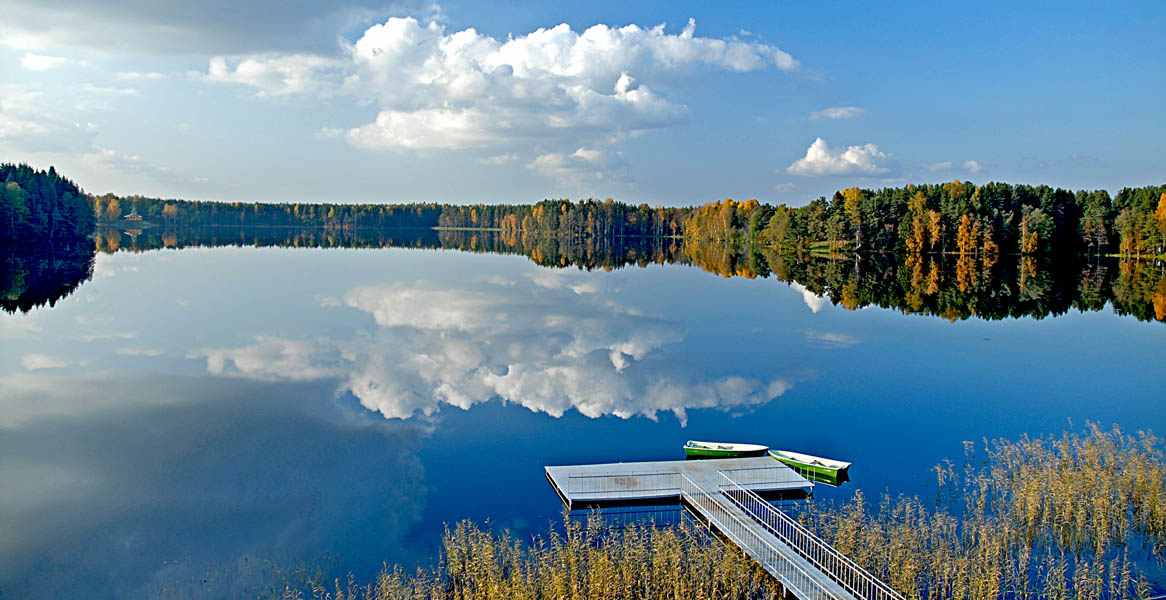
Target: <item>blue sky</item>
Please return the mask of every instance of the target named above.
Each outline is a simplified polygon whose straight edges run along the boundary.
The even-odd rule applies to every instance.
[[[606,197],[665,205],[688,205],[728,197],[800,204],[840,188],[952,180],[1005,181],[1107,189],[1164,182],[1166,166],[1166,3],[1136,1],[1115,6],[918,3],[738,3],[727,7],[683,2],[494,3],[345,1],[286,6],[276,2],[157,3],[149,0],[3,0],[4,23],[0,23],[0,160],[55,166],[91,192],[245,201],[468,202],[531,202],[550,197]]]

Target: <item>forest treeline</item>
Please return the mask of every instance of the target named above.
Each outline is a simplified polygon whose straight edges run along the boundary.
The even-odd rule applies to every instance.
[[[10,312],[17,310],[27,311],[36,306],[53,303],[69,294],[92,276],[95,244],[91,236],[94,230],[95,217],[88,198],[76,184],[58,174],[53,167],[46,171],[37,170],[25,164],[18,165],[5,163],[0,165],[0,308]]]
[[[104,194],[90,197],[92,211],[101,223],[114,223],[123,221],[127,215],[134,214],[147,223],[170,227],[313,227],[339,229],[366,228],[429,228],[436,227],[444,206],[431,203],[395,204],[273,203],[257,203],[198,201],[151,198],[137,195],[125,196]]]
[[[693,208],[651,207],[647,204],[632,205],[608,199],[602,201],[591,199],[575,202],[565,199],[547,200],[531,205],[492,205],[444,206],[437,225],[444,228],[495,229],[510,233],[545,236],[606,238],[623,237],[678,237],[684,235],[686,221]]]
[[[936,185],[913,185],[875,190],[851,188],[837,192],[829,201],[823,196],[799,208],[726,200],[693,209],[684,226],[685,237],[723,240],[752,239],[782,250],[811,250],[825,242],[830,250],[843,248],[859,252],[948,253],[976,256],[1006,254],[1120,254],[1128,256],[1157,256],[1166,252],[1166,186],[1124,188],[1112,199],[1106,190],[1072,192],[1054,187],[990,183],[980,186],[958,181]]]
[[[210,227],[289,227],[331,229],[442,228],[455,229],[494,229],[513,235],[566,238],[673,237],[775,248],[782,252],[849,251],[862,253],[951,254],[985,256],[1004,254],[1076,254],[1154,257],[1166,254],[1166,185],[1123,189],[1112,198],[1106,190],[1070,191],[1053,187],[991,183],[978,186],[964,181],[873,190],[850,187],[800,207],[728,199],[691,208],[655,207],[604,200],[545,200],[536,204],[458,205],[433,204],[231,203],[112,195],[88,196],[52,168],[40,172],[27,165],[0,164],[0,240],[11,246],[46,239],[74,241],[91,233],[95,223],[119,223],[134,227],[159,226],[171,229]]]
[[[1112,198],[1106,190],[1070,191],[1054,187],[990,183],[978,186],[969,182],[956,182],[877,189],[848,188],[800,207],[728,199],[691,208],[655,207],[604,200],[545,200],[536,204],[456,205],[424,204],[372,205],[364,204],[220,203],[106,195],[91,197],[93,209],[100,222],[113,223],[133,212],[147,222],[168,227],[245,226],[288,226],[333,229],[424,227],[497,230],[514,234],[564,238],[679,237],[776,248],[784,252],[828,251],[833,252],[990,255],[1009,254],[1076,254],[1151,257],[1166,254],[1166,185],[1123,189]]]
[[[95,217],[89,199],[75,183],[59,175],[52,166],[46,171],[37,170],[25,164],[2,163],[0,167],[0,245],[7,254],[29,245],[51,244],[61,248],[86,244],[94,229]]]
[[[54,170],[38,171],[26,165],[0,165],[0,241],[6,249],[0,284],[5,310],[24,310],[60,299],[89,277],[94,252],[199,246],[374,247],[448,248],[466,251],[521,254],[543,266],[593,269],[665,263],[689,264],[726,277],[776,277],[849,309],[872,305],[953,319],[1057,315],[1070,309],[1099,310],[1110,300],[1118,313],[1166,322],[1166,281],[1161,262],[1166,244],[1166,186],[1123,189],[1112,199],[1106,191],[1069,191],[1042,186],[954,183],[873,190],[851,188],[798,208],[725,200],[693,208],[650,207],[607,200],[548,200],[531,205],[402,205],[222,203],[108,195],[89,196]],[[1121,255],[1123,262],[1100,261],[1097,255]]]

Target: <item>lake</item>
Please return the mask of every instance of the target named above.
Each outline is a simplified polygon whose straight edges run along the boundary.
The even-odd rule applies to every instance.
[[[280,572],[307,565],[368,580],[384,564],[429,565],[438,554],[443,524],[469,518],[527,537],[562,519],[562,505],[543,477],[543,465],[682,458],[685,439],[755,442],[852,461],[851,482],[837,490],[819,485],[815,501],[849,498],[856,488],[868,494],[934,494],[933,464],[963,455],[962,441],[1079,431],[1087,422],[1166,432],[1166,330],[1162,323],[1115,312],[1111,304],[1094,311],[1062,310],[1043,318],[943,318],[868,305],[852,311],[805,286],[764,277],[720,277],[681,263],[588,270],[542,267],[523,256],[430,249],[190,247],[181,249],[97,254],[91,279],[50,306],[0,317],[0,598],[64,596],[86,590],[88,597],[140,597],[197,592],[212,596],[244,593]]]

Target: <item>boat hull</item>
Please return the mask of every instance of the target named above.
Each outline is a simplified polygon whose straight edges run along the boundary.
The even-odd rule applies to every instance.
[[[721,450],[702,448],[696,448],[686,447],[685,450],[686,457],[695,458],[729,458],[752,457],[757,457],[765,455],[766,450],[743,451],[737,450]]]
[[[823,474],[799,469],[799,473],[808,480],[815,483],[828,485],[834,487],[839,487],[850,480],[846,469],[840,469],[835,475]]]
[[[757,457],[763,456],[769,450],[768,446],[753,444],[699,441],[689,440],[684,446],[685,453],[687,458],[724,458]]]
[[[831,479],[837,479],[842,476],[846,475],[849,465],[842,467],[833,467],[825,465],[807,463],[778,454],[770,450],[769,455],[773,458],[797,470],[809,472],[824,477]]]

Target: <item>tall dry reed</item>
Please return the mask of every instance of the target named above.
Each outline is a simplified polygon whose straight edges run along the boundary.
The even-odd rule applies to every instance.
[[[586,526],[568,518],[563,533],[553,531],[524,544],[505,533],[492,532],[466,520],[445,529],[442,559],[436,569],[407,573],[398,568],[382,570],[375,583],[362,586],[339,579],[326,586],[311,582],[285,591],[284,598],[331,600],[403,600],[440,598],[454,600],[530,600],[539,599],[584,600],[661,599],[678,600],[755,599],[780,597],[780,588],[772,578],[738,550],[685,523],[669,527],[635,526],[613,529],[603,525],[601,519],[591,519]]]
[[[1128,437],[1116,428],[1106,432],[1091,424],[1084,433],[1034,439],[984,441],[981,451],[969,442],[961,465],[948,461],[937,467],[938,498],[926,502],[917,497],[883,497],[872,507],[861,491],[842,505],[810,504],[797,515],[803,523],[910,599],[1094,600],[1147,598],[1161,592],[1145,578],[1146,566],[1160,565],[1166,555],[1166,465],[1160,440],[1147,432]],[[564,529],[523,542],[465,521],[445,530],[443,552],[437,568],[410,573],[386,567],[373,584],[359,585],[351,579],[286,587],[282,598],[333,600],[395,600],[440,598],[454,600],[533,599],[663,599],[678,600],[778,598],[781,586],[737,549],[694,525],[607,527],[597,518],[584,525],[567,518]]]
[[[1166,470],[1161,441],[1147,432],[1128,437],[1115,427],[1107,432],[1091,424],[1083,434],[1067,433],[1057,437],[985,441],[979,452],[972,443],[965,443],[965,459],[960,467],[949,461],[936,467],[938,496],[934,505],[915,497],[883,497],[873,512],[860,491],[843,506],[812,505],[800,515],[801,521],[909,598],[1000,599],[1086,599],[1146,597],[1152,590],[1142,571],[1166,557]]]

